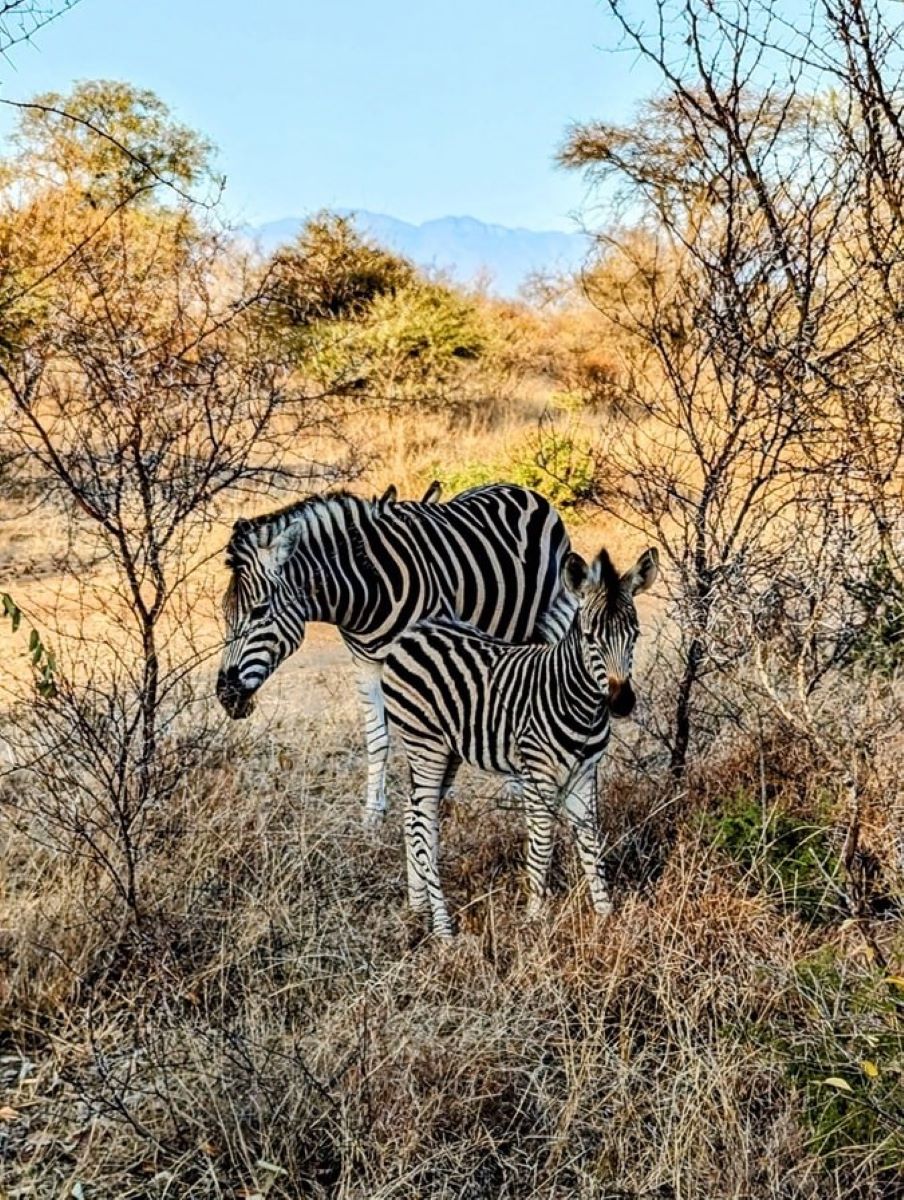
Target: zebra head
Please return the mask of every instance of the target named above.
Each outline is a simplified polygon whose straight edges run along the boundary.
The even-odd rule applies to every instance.
[[[306,615],[302,593],[286,579],[284,569],[298,543],[300,529],[298,524],[289,524],[282,528],[240,520],[235,525],[227,551],[227,565],[232,569],[232,576],[223,600],[223,608],[226,625],[226,639],[215,691],[226,712],[233,718],[247,717],[253,709],[255,693],[281,662],[300,647],[304,638]]]
[[[655,547],[646,550],[628,571],[620,575],[604,548],[589,566],[578,554],[570,553],[563,563],[563,582],[579,601],[578,617],[586,662],[599,685],[608,692],[610,712],[615,716],[629,716],[636,702],[631,680],[634,650],[639,631],[639,626],[634,599],[637,594],[648,589],[657,578],[659,557]]]

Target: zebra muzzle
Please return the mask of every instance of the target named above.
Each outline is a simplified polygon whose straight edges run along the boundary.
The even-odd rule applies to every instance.
[[[636,697],[630,679],[620,681],[609,679],[609,709],[614,717],[626,717],[630,715],[636,704]]]
[[[243,688],[236,678],[229,673],[220,672],[217,679],[216,692],[217,697],[227,714],[234,719],[242,719],[248,717],[254,709],[255,705],[254,697],[255,689],[249,689]]]

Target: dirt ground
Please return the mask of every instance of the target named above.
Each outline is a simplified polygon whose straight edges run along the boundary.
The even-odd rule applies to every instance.
[[[319,623],[308,625],[303,647],[282,664],[259,692],[257,710],[265,719],[288,713],[314,714],[357,697],[355,672],[351,656],[335,627]]]

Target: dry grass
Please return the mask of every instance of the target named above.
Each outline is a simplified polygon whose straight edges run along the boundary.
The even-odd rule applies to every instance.
[[[147,834],[141,881],[148,917],[138,933],[123,929],[96,870],[5,829],[0,919],[2,964],[0,1150],[6,1195],[113,1197],[611,1197],[893,1197],[904,1188],[891,1156],[902,1148],[883,1116],[902,1068],[898,992],[886,981],[904,949],[893,922],[877,923],[889,966],[879,968],[866,941],[838,915],[815,925],[790,908],[717,845],[709,822],[720,798],[763,772],[750,747],[726,744],[679,804],[663,805],[663,788],[615,771],[604,819],[613,849],[616,914],[598,924],[585,902],[570,848],[556,858],[557,896],[541,922],[523,922],[521,822],[492,799],[485,777],[464,776],[446,819],[444,870],[463,933],[448,949],[429,942],[406,913],[398,801],[378,839],[370,841],[358,827],[364,775],[352,702],[311,719],[224,731]],[[828,1107],[841,1099],[862,1121],[824,1142]],[[782,804],[803,803],[799,772],[789,772]],[[658,845],[657,863],[637,869],[643,846]],[[881,1076],[871,1080],[857,1064],[872,1055]],[[404,782],[397,761],[390,782],[397,802]],[[834,1075],[849,1081],[850,1095],[822,1081]]]
[[[556,895],[542,921],[524,922],[522,825],[491,780],[464,772],[445,818],[442,871],[461,933],[452,947],[437,947],[406,912],[400,815],[404,764],[394,759],[390,781],[393,806],[381,836],[370,840],[359,826],[365,777],[358,712],[345,655],[313,630],[304,651],[269,683],[253,723],[214,729],[202,760],[186,759],[175,795],[146,818],[138,867],[143,922],[128,922],[103,870],[57,836],[51,849],[39,789],[0,779],[0,1198],[276,1197],[597,1200],[885,1200],[902,1195],[902,1025],[904,950],[899,921],[901,884],[890,849],[904,825],[900,784],[901,736],[885,739],[862,806],[862,836],[877,860],[876,911],[852,921],[833,872],[849,817],[846,783],[786,728],[766,722],[757,742],[726,731],[677,792],[648,744],[611,758],[604,815],[616,912],[603,924],[592,917],[568,839],[563,837],[552,868]],[[453,422],[440,415],[349,420],[349,438],[367,444],[375,461],[355,485],[364,495],[396,482],[403,496],[419,496],[439,461],[494,461],[535,426],[539,410],[526,402]],[[65,550],[64,529],[19,523],[2,554],[28,615],[89,633],[114,611],[103,573],[74,579],[47,557]],[[215,606],[230,515],[204,539],[186,603],[198,641],[214,646],[220,634]],[[599,518],[573,524],[576,548],[588,555],[605,543],[620,562],[644,548],[629,531]],[[818,843],[823,859],[780,858],[774,814]],[[641,643],[637,677],[653,682],[651,638]],[[886,702],[889,729],[900,714],[900,693]],[[644,706],[667,703],[648,685]]]

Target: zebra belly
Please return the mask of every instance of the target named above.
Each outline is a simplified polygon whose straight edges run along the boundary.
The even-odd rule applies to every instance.
[[[441,745],[457,758],[471,766],[488,772],[509,775],[519,773],[519,756],[508,729],[490,725],[480,718],[483,714],[473,709],[468,713],[451,713],[438,711],[434,697],[423,696],[424,707],[417,718],[408,710],[400,721],[393,701],[391,688],[387,695],[387,706],[393,719],[400,727],[410,755],[412,749],[431,749],[434,753]],[[473,723],[468,716],[478,716]]]

